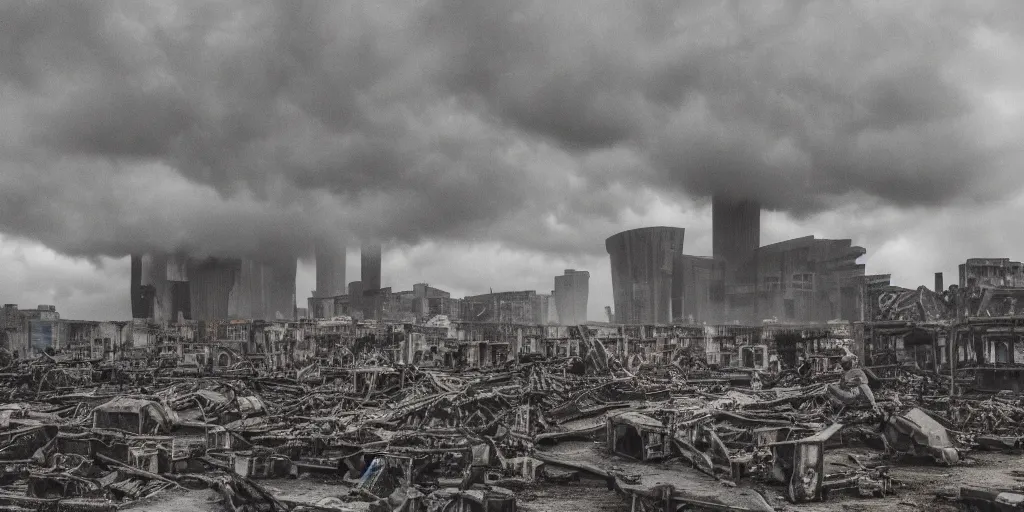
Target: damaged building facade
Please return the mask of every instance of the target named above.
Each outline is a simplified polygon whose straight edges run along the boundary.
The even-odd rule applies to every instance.
[[[286,261],[269,263],[238,259],[210,258],[203,259],[153,254],[132,255],[131,290],[133,318],[144,319],[157,323],[172,323],[185,320],[202,320],[209,321],[230,318],[290,319],[295,318],[295,287],[296,261]]]
[[[678,269],[681,283],[680,306],[673,320],[686,323],[734,323],[753,325],[766,321],[789,323],[826,322],[832,320],[860,321],[863,304],[865,266],[856,261],[867,253],[864,248],[853,245],[851,240],[820,239],[810,236],[760,246],[760,206],[752,201],[718,197],[712,200],[713,230],[713,256],[682,255]]]
[[[1020,277],[1020,264],[1004,258],[978,258],[968,260],[959,267],[960,282],[943,290],[941,274],[937,274],[935,285],[931,290],[924,286],[911,290],[889,285],[887,281],[877,280],[866,288],[866,320],[857,324],[864,359],[868,364],[880,367],[906,365],[953,378],[957,386],[981,390],[1022,392],[1024,388],[1024,339],[1021,335],[1024,328],[1024,314],[1017,305],[1024,297],[1024,281]]]
[[[436,317],[479,322],[506,322],[526,324],[549,324],[553,315],[553,299],[551,295],[538,293],[532,290],[522,291],[496,292],[454,299],[449,292],[422,283],[414,284],[413,289],[395,292],[389,287],[378,289],[371,300],[357,287],[351,287],[350,293],[333,297],[312,297],[308,299],[309,319],[327,319],[343,317],[359,320],[371,320],[412,323],[425,323]]]
[[[120,352],[131,347],[133,323],[129,321],[94,321],[63,319],[53,305],[41,305],[33,309],[21,309],[15,304],[5,304],[0,317],[0,345],[12,359],[27,359],[46,353],[63,353],[79,360],[114,360],[120,356]]]
[[[621,323],[669,323],[682,316],[682,260],[685,229],[669,227],[652,227],[635,229],[619,233],[608,238],[604,244],[610,257],[615,318]]]
[[[59,350],[66,336],[60,316],[54,305],[40,305],[34,309],[20,309],[17,304],[5,304],[0,319],[0,333],[3,337],[3,346],[14,359],[21,357],[30,357],[48,350]]]

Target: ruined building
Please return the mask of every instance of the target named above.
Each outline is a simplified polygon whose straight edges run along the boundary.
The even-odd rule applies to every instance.
[[[537,293],[534,298],[534,322],[541,325],[553,324],[557,323],[557,309],[555,306],[554,294],[545,294]],[[555,311],[554,315],[551,311]]]
[[[294,260],[267,263],[231,258],[209,258],[203,259],[157,254],[132,255],[131,288],[133,318],[164,324],[187,320],[221,320],[230,318],[277,319],[293,319],[295,314],[295,278],[296,268]]]
[[[378,244],[364,244],[361,248],[361,282],[365,291],[371,291],[381,289],[381,271],[382,247]]]
[[[859,320],[863,317],[865,277],[865,266],[856,262],[867,252],[864,248],[853,245],[850,239],[830,240],[807,236],[760,247],[760,206],[755,202],[715,196],[712,203],[713,253],[711,257],[682,255],[679,273],[683,285],[680,321],[687,323],[729,323],[758,324],[766,320],[788,323],[821,322],[832,320]]]
[[[147,318],[164,323],[191,318],[191,298],[186,257],[181,255],[151,254],[131,256],[131,287],[133,318]]]
[[[496,292],[462,298],[453,298],[449,292],[421,283],[414,284],[411,290],[394,291],[389,287],[378,289],[373,295],[364,293],[361,281],[350,283],[350,293],[333,297],[310,297],[307,301],[310,319],[329,319],[337,317],[349,317],[353,320],[376,320],[409,323],[427,322],[434,317],[443,316],[452,321],[507,323],[545,325],[554,322],[554,307],[551,295],[539,294],[532,290],[526,291]]]
[[[381,288],[381,269],[382,249],[379,244],[363,244],[361,248],[361,296],[352,302],[358,304],[357,309],[361,311],[364,318],[378,320],[382,318],[385,299],[382,295]]]
[[[449,292],[436,288],[430,286],[426,283],[418,283],[413,285],[412,296],[412,306],[410,310],[413,313],[420,319],[425,319],[431,316],[431,311],[430,300],[435,299],[435,304],[440,304],[444,299],[451,300],[451,295]]]
[[[749,286],[755,284],[757,279],[755,257],[760,245],[760,205],[754,201],[733,199],[722,196],[715,196],[712,201],[713,258],[725,262],[725,278],[728,287]]]
[[[342,310],[336,309],[334,315],[345,314],[362,318],[362,301],[365,290],[362,281],[354,281],[349,283],[347,288],[348,292],[348,308],[346,313],[341,313]]]
[[[539,324],[546,323],[546,319],[548,307],[543,299],[538,299],[537,291],[519,291],[497,292],[474,296],[467,296],[462,300],[459,318],[465,321],[474,322],[483,322],[529,324]]]
[[[394,292],[388,287],[378,289],[372,297],[363,294],[360,281],[350,283],[350,293],[337,295],[332,297],[311,297],[307,300],[309,317],[315,319],[329,319],[337,317],[350,317],[357,320],[368,319],[413,323],[425,320],[435,315],[444,315],[456,318],[459,312],[460,299],[452,299],[449,292],[421,283],[414,284],[413,289]],[[363,308],[374,308],[370,315],[376,311],[376,317],[368,316]]]
[[[752,201],[719,196],[715,196],[712,201],[713,258],[723,264],[724,296],[729,319],[737,319],[743,321],[757,321],[757,301],[758,265],[756,257],[760,244],[760,205]]]
[[[0,315],[0,340],[4,349],[8,351],[13,357],[31,357],[48,349],[61,349],[62,325],[59,313],[54,305],[40,305],[34,309],[19,309],[17,304],[5,304]]]
[[[572,269],[566,269],[563,276],[555,276],[554,281],[554,291],[552,292],[559,322],[565,325],[576,325],[586,323],[589,292],[589,272]]]
[[[1020,262],[1012,261],[1007,258],[972,258],[959,265],[959,272],[960,288],[967,288],[976,287],[983,288],[1014,287],[1024,287],[1024,267]]]
[[[1024,267],[1021,263],[1005,258],[972,258],[959,266],[959,288],[963,294],[960,306],[960,316],[1014,316],[1017,311],[1024,311],[1024,303],[1018,300],[1024,297]]]
[[[314,297],[323,298],[346,294],[346,272],[347,258],[345,246],[337,247],[327,244],[318,244],[315,248],[316,290],[312,292]]]
[[[681,318],[684,323],[696,324],[721,322],[724,318],[723,314],[725,291],[724,262],[711,257],[684,255],[681,262],[680,277],[683,283],[682,313]]]
[[[759,248],[756,255],[757,272],[756,309],[750,311],[748,302],[742,301],[743,308],[730,304],[732,313],[742,320],[758,321],[769,318],[787,322],[824,322],[835,319],[856,320],[860,315],[858,310],[859,294],[858,286],[865,273],[865,266],[856,261],[867,252],[864,248],[852,245],[851,240],[828,240],[808,236],[773,244]]]
[[[229,315],[234,318],[274,320],[294,320],[295,308],[295,279],[296,267],[294,261],[269,264],[247,260],[243,260],[233,288],[229,308]]]
[[[670,227],[650,227],[630,230],[616,234],[606,240],[606,248],[610,257],[616,322],[624,323],[649,324],[668,323],[681,317],[683,287],[681,271],[685,229]]]
[[[191,290],[192,316],[193,320],[211,321],[229,318],[230,314],[229,306],[232,290],[235,285],[236,277],[241,271],[241,260],[231,259],[208,258],[203,260],[195,259],[189,262],[189,270],[192,277],[189,284]]]

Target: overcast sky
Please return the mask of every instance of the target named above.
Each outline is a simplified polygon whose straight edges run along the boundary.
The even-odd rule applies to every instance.
[[[384,242],[383,283],[402,290],[424,281],[460,296],[493,290],[552,289],[554,276],[566,268],[591,270],[590,318],[600,319],[612,296],[604,238],[624,229],[653,225],[685,226],[687,253],[710,253],[710,193],[758,198],[770,212],[762,215],[763,244],[809,234],[852,240],[867,249],[868,273],[891,273],[899,286],[931,285],[935,270],[956,281],[956,265],[969,257],[1024,257],[1024,174],[1020,169],[1024,128],[1024,2],[938,1],[779,2],[775,1],[436,0],[188,2],[15,0],[0,5],[0,300],[29,306],[54,303],[65,318],[129,318],[129,252],[185,250],[194,254],[301,259],[297,288],[302,306],[314,283],[310,257],[314,241],[350,244],[349,280],[357,279],[359,240]]]

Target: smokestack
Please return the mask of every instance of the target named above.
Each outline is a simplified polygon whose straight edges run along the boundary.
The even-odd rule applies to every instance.
[[[941,293],[944,289],[943,274],[942,272],[936,272],[934,276],[934,285],[935,289],[933,290],[937,293]]]
[[[756,274],[755,255],[760,245],[760,205],[756,201],[742,200],[717,195],[712,198],[712,230],[713,258],[726,261],[726,281],[730,283],[750,284],[756,282]]]
[[[361,280],[364,291],[371,291],[381,289],[381,266],[382,248],[380,244],[363,244],[361,248]]]
[[[142,283],[142,273],[143,267],[141,254],[131,254],[131,282],[130,287],[132,314],[133,318],[147,318],[151,316],[151,304],[148,303]]]
[[[315,297],[334,297],[346,294],[346,269],[347,261],[346,248],[321,243],[315,246],[316,284]]]

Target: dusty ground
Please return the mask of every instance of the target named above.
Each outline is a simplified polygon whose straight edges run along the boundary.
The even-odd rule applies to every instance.
[[[906,486],[896,489],[896,495],[882,499],[861,499],[850,496],[837,496],[826,503],[793,506],[782,498],[782,488],[768,488],[765,495],[777,509],[804,512],[850,511],[863,512],[898,512],[918,510],[933,512],[956,511],[956,505],[934,499],[937,490],[955,490],[964,485],[1010,489],[1024,488],[1024,479],[1014,478],[1011,471],[1024,471],[1024,456],[976,452],[972,456],[972,465],[950,468],[917,465],[893,467],[891,475]],[[532,486],[518,493],[519,507],[523,512],[566,512],[577,510],[592,512],[618,512],[629,511],[629,503],[613,491],[608,491],[603,481],[586,480],[569,485]],[[163,493],[146,502],[139,503],[124,510],[158,512],[223,512],[213,491],[173,491]],[[314,501],[322,497],[347,494],[347,486],[322,481],[301,479],[297,480],[270,480],[261,482],[276,494],[284,498],[310,500]],[[723,486],[723,492],[728,492],[728,488]]]
[[[520,511],[527,512],[566,512],[578,510],[592,512],[611,512],[628,511],[629,507],[622,497],[618,495],[613,491],[608,491],[604,481],[584,480],[570,485],[548,485],[531,487],[517,494],[517,504]]]
[[[1011,471],[1024,471],[1024,456],[976,452],[971,455],[972,465],[950,468],[914,465],[894,467],[891,472],[893,478],[905,484],[896,490],[896,494],[883,499],[862,499],[839,494],[826,503],[798,505],[789,504],[782,495],[782,488],[767,488],[765,494],[770,503],[779,511],[820,512],[842,511],[871,512],[908,512],[918,510],[933,512],[957,511],[957,505],[935,499],[936,492],[944,489],[954,491],[965,485],[1010,489],[1024,488],[1024,480],[1013,477]],[[525,512],[567,512],[571,510],[584,510],[598,512],[629,512],[629,503],[612,491],[607,491],[603,482],[594,481],[568,486],[547,486],[532,488],[521,493],[519,505]],[[723,492],[728,492],[728,488],[723,487]]]
[[[149,500],[141,502],[123,510],[138,512],[224,512],[224,508],[220,505],[220,495],[210,490],[192,491],[180,490],[164,492]],[[304,478],[296,479],[267,480],[259,482],[281,499],[285,500],[315,503],[321,499],[332,496],[342,496],[348,493],[350,487],[332,482]]]
[[[167,491],[159,494],[153,498],[136,503],[124,510],[135,512],[224,512],[224,508],[218,502],[219,497],[214,491],[182,491]]]
[[[896,489],[896,495],[885,499],[859,499],[844,497],[827,503],[801,506],[787,506],[792,510],[813,512],[838,510],[859,511],[885,511],[889,512],[917,510],[928,510],[932,512],[958,511],[955,505],[935,498],[936,492],[944,490],[954,492],[965,485],[1006,489],[1024,489],[1024,480],[1013,477],[1011,471],[1024,471],[1024,456],[977,452],[971,454],[969,462],[974,464],[950,468],[920,465],[894,467],[891,473],[893,478],[903,482],[905,487]]]

